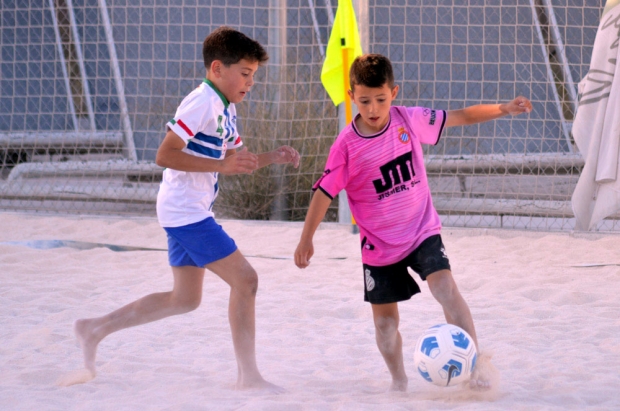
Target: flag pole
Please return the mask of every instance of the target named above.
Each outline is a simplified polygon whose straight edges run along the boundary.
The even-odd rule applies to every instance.
[[[350,96],[348,92],[350,82],[349,71],[345,69],[343,71],[344,102],[345,114],[345,126],[351,123],[352,119],[352,105]],[[346,40],[343,38],[341,38],[341,46],[343,67],[345,68],[349,67],[348,48],[346,45]],[[351,222],[352,226],[351,229],[353,234],[359,233],[359,228],[356,223],[354,216],[351,213]]]
[[[348,48],[344,46],[346,41],[343,37],[341,40],[342,50],[341,48],[343,65],[344,69],[343,70],[343,78],[344,96],[345,116],[346,126],[352,121],[352,112],[351,99],[348,92],[349,88],[348,86],[350,82],[349,79],[349,73],[346,69],[349,65],[348,52]]]

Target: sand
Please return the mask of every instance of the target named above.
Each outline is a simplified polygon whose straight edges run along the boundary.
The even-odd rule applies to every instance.
[[[87,383],[63,387],[57,383],[82,368],[82,356],[71,329],[75,319],[102,315],[149,293],[169,290],[173,282],[165,251],[113,251],[105,247],[78,249],[67,246],[44,249],[5,243],[63,240],[160,249],[166,249],[166,235],[154,218],[134,219],[0,214],[0,410],[533,410],[620,410],[620,236],[610,235],[444,228],[443,237],[458,286],[471,308],[482,350],[494,353],[493,361],[502,378],[495,390],[482,395],[460,387],[438,388],[424,381],[413,368],[413,350],[417,337],[427,327],[444,322],[440,307],[432,298],[425,283],[419,282],[423,292],[400,306],[405,362],[410,381],[406,393],[389,393],[390,376],[376,346],[370,306],[364,302],[361,263],[357,237],[345,226],[323,223],[315,238],[315,257],[307,270],[297,269],[291,259],[303,225],[299,223],[268,223],[220,220],[260,275],[257,303],[257,361],[264,378],[288,390],[280,395],[234,390],[236,367],[227,318],[228,286],[215,275],[206,274],[202,306],[194,312],[114,333],[100,344],[97,359],[98,376]]]

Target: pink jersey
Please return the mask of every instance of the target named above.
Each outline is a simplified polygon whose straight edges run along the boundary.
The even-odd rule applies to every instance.
[[[320,189],[332,199],[342,190],[346,190],[350,209],[359,227],[363,262],[375,266],[383,266],[395,263],[406,257],[425,239],[441,232],[441,222],[433,205],[425,169],[421,144],[437,144],[446,119],[446,111],[419,107],[391,107],[389,124],[380,132],[369,136],[362,135],[356,128],[353,122],[342,131],[331,148],[323,176],[315,183],[313,189]]]

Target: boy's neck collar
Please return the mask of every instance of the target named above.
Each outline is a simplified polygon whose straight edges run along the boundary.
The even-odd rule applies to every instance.
[[[392,118],[391,111],[386,124],[381,130],[374,132],[369,133],[371,134],[366,134],[362,132],[356,123],[356,119],[357,121],[358,117],[363,124],[363,120],[358,112],[351,123],[353,129],[358,136],[365,138],[372,138],[377,137],[383,134],[391,124],[391,116]]]
[[[204,78],[203,82],[210,86],[218,95],[220,97],[224,104],[225,108],[227,108],[230,104],[226,97],[221,93],[213,83],[212,81],[206,78]]]

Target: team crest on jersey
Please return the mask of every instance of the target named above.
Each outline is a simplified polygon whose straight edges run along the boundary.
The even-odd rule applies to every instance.
[[[404,128],[403,127],[399,127],[398,130],[398,137],[400,142],[404,144],[408,143],[409,142],[409,138],[408,134]]]

